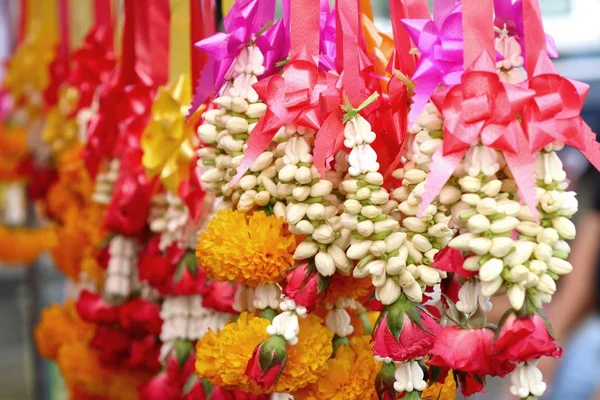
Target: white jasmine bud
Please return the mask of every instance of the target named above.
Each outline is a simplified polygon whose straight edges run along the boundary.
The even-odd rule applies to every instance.
[[[359,188],[358,185],[358,180],[354,179],[350,179],[342,182],[342,188],[345,192],[349,194],[353,194],[357,192]]]
[[[525,289],[519,285],[515,284],[510,287],[507,291],[507,295],[512,308],[515,310],[520,311],[523,306],[525,298]]]
[[[489,251],[492,256],[500,258],[503,257],[509,253],[513,246],[513,241],[511,238],[503,237],[496,237],[492,239],[492,243],[491,247]]]
[[[266,191],[261,191],[254,196],[254,202],[259,206],[266,206],[269,202],[271,197],[269,193]]]
[[[507,215],[510,216],[514,216],[518,215],[521,210],[521,206],[517,201],[504,199],[497,202],[498,206],[498,211],[503,212]]]
[[[560,238],[558,233],[556,229],[552,228],[546,228],[539,232],[536,238],[537,242],[549,244],[551,246],[558,242]]]
[[[529,269],[525,266],[522,264],[518,264],[520,265],[516,265],[510,269],[510,280],[514,282],[520,282],[526,280],[529,275]]]
[[[251,103],[253,104],[249,104],[248,108],[245,113],[248,117],[253,118],[259,118],[263,116],[266,112],[267,108],[267,105],[263,103]]]
[[[405,293],[408,299],[414,302],[418,303],[422,302],[423,298],[423,293],[420,285],[415,281],[415,282],[410,285],[409,285],[402,287],[403,292]]]
[[[476,209],[478,213],[485,215],[492,215],[496,213],[497,211],[497,205],[496,201],[492,198],[482,198],[477,204]]]
[[[482,186],[481,190],[481,194],[482,193],[489,197],[493,197],[497,196],[500,191],[502,187],[502,182],[499,180],[492,180]]]
[[[344,202],[344,211],[349,214],[353,215],[357,215],[361,213],[362,208],[363,208],[361,203],[357,200],[349,199]]]
[[[445,185],[442,189],[439,196],[439,200],[441,204],[446,205],[450,205],[456,203],[460,198],[462,193],[459,189],[454,186],[450,185]]]
[[[259,172],[264,170],[271,165],[272,161],[273,161],[274,155],[273,153],[269,151],[264,151],[266,152],[261,153],[258,158],[254,162],[250,168],[251,172]]]
[[[382,189],[379,190],[371,192],[369,199],[370,202],[375,205],[381,205],[386,203],[389,199],[389,194],[386,190]]]
[[[315,264],[318,271],[322,276],[330,276],[334,274],[336,267],[333,259],[331,255],[324,251],[319,251],[315,257]]]
[[[490,239],[483,237],[473,239],[470,243],[469,246],[472,252],[478,255],[484,255],[488,253],[492,245],[492,241]]]
[[[578,210],[578,202],[576,198],[576,193],[571,191],[569,192],[563,192],[561,197],[561,204],[559,210],[558,209],[559,214],[564,216],[569,217],[573,216]]]
[[[369,220],[366,220],[359,223],[358,223],[356,228],[359,233],[363,236],[366,237],[370,236],[373,232],[374,230],[374,226],[373,222]]]
[[[356,215],[352,215],[345,213],[343,213],[340,217],[340,222],[343,227],[347,229],[353,230],[357,228],[358,222],[358,218]]]
[[[406,170],[404,177],[404,181],[409,185],[421,183],[423,181],[424,181],[427,175],[425,171],[418,169],[411,169],[407,171]]]
[[[469,251],[470,249],[469,243],[478,236],[472,233],[464,233],[454,238],[449,242],[449,246],[452,248],[463,251]]]
[[[294,257],[295,260],[302,260],[310,258],[314,256],[319,251],[319,247],[317,243],[305,241],[299,244],[295,250]]]
[[[314,226],[308,221],[306,220],[302,220],[298,222],[298,223],[295,227],[296,232],[297,231],[301,234],[305,234],[309,235],[313,233],[314,229]]]
[[[305,186],[295,186],[293,190],[292,195],[296,201],[302,202],[307,199],[310,194],[311,191],[309,187]]]
[[[383,286],[377,288],[376,291],[377,298],[385,305],[393,304],[400,296],[401,292],[400,286],[392,279],[388,278],[385,282]]]
[[[379,240],[373,242],[370,248],[370,251],[374,256],[379,257],[383,255],[385,253],[386,247],[385,241]]]
[[[278,173],[279,180],[283,182],[289,182],[295,179],[295,175],[298,168],[297,166],[292,164],[288,164],[283,167]]]
[[[405,215],[410,216],[415,216],[417,213],[419,209],[418,205],[410,205],[407,201],[404,201],[398,206],[398,210]]]
[[[461,178],[460,178],[458,182],[462,190],[466,192],[475,193],[480,191],[481,187],[481,182],[478,178],[470,176],[466,176]]]
[[[304,166],[300,166],[296,171],[294,175],[295,180],[299,183],[305,185],[310,183],[312,179],[312,175],[311,171],[308,167]]]
[[[217,137],[217,132],[216,128],[217,127],[212,124],[205,123],[198,128],[197,132],[202,142],[206,143],[207,144],[212,144],[216,143]]]
[[[324,219],[325,215],[325,207],[321,204],[319,203],[309,204],[306,210],[306,214],[308,218],[314,221],[316,220],[320,220]]]
[[[440,276],[436,269],[430,267],[425,265],[420,265],[416,268],[418,268],[420,281],[427,286],[433,286],[440,282]]]
[[[244,190],[250,190],[254,188],[257,184],[257,177],[253,175],[246,175],[241,178],[239,182],[240,187]]]
[[[201,176],[201,178],[202,182],[207,183],[216,183],[222,181],[224,177],[224,171],[221,170],[217,168],[210,168],[203,172]]]
[[[444,238],[448,237],[452,235],[452,231],[448,226],[446,223],[436,223],[436,224],[432,226],[427,230],[428,234],[436,238]]]
[[[367,255],[371,247],[372,241],[367,240],[363,240],[355,243],[350,246],[347,251],[347,255],[349,259],[353,260],[357,260],[361,259]]]
[[[476,214],[468,219],[467,225],[470,232],[475,233],[481,233],[486,231],[491,228],[491,224],[488,218],[481,214]]]
[[[544,274],[540,276],[539,281],[537,284],[536,288],[543,293],[550,294],[548,295],[553,295],[556,291],[556,284],[554,280],[547,274]]]
[[[369,198],[371,194],[371,192],[369,188],[365,187],[361,187],[356,193],[356,196],[358,200],[365,200]]]
[[[389,253],[395,250],[399,249],[406,239],[407,235],[403,232],[395,232],[391,234],[385,239],[386,249],[386,253]]]
[[[504,262],[510,267],[525,263],[530,257],[536,245],[535,243],[527,241],[515,241],[515,251],[512,252],[505,257],[504,258]]]
[[[313,239],[314,239],[320,243],[327,244],[332,243],[335,239],[335,233],[333,229],[330,225],[326,224],[322,224],[316,227],[312,235]]]
[[[428,227],[426,222],[423,221],[418,218],[414,217],[408,217],[403,220],[402,223],[403,226],[410,231],[418,233],[422,233],[426,232]]]
[[[426,237],[420,234],[415,234],[412,239],[412,243],[415,248],[416,249],[422,253],[424,253],[432,248],[432,245]]]
[[[531,221],[522,221],[517,225],[516,230],[520,233],[524,235],[535,237],[536,237],[539,232],[543,229],[538,223]]]
[[[377,218],[380,214],[381,215],[382,211],[379,207],[372,205],[363,206],[360,212],[364,217],[371,219]]]
[[[342,274],[346,275],[350,273],[351,269],[351,264],[346,256],[346,253],[338,246],[333,244],[327,247],[327,252],[332,258],[337,268]]]
[[[545,243],[538,243],[535,247],[533,253],[536,259],[541,261],[548,262],[552,256],[553,252],[553,250],[551,246]]]
[[[552,220],[552,225],[556,230],[561,237],[565,239],[570,240],[574,239],[576,235],[576,230],[575,226],[572,221],[565,217],[557,217]]]
[[[237,117],[230,117],[226,124],[226,129],[232,134],[244,133],[248,132],[248,122],[245,118]]]
[[[369,184],[380,186],[383,184],[384,180],[383,181],[383,176],[381,173],[377,172],[370,172],[366,174],[365,179]]]
[[[482,265],[479,271],[479,277],[482,282],[490,282],[494,280],[499,277],[504,267],[504,264],[501,259],[495,258],[491,258]]]
[[[479,261],[481,257],[477,256],[473,256],[466,258],[463,263],[463,268],[468,271],[479,271],[480,267]]]
[[[286,219],[289,224],[294,225],[298,223],[305,215],[308,207],[308,205],[303,203],[296,203],[294,204],[289,204],[286,210]]]
[[[573,269],[572,265],[569,261],[554,257],[549,260],[548,266],[549,270],[554,273],[558,275],[563,275],[571,273]]]
[[[567,255],[570,253],[571,249],[569,245],[566,241],[562,240],[558,241],[554,244],[553,249],[557,252]]]
[[[374,225],[374,232],[376,233],[387,232],[391,232],[397,230],[399,227],[399,222],[393,219],[389,218],[385,219],[386,220],[376,222]]]
[[[386,262],[383,260],[376,260],[369,262],[365,267],[369,272],[371,275],[375,275],[378,276],[384,274],[385,270]]]
[[[392,257],[387,260],[386,266],[385,270],[388,275],[397,275],[399,274],[405,269],[406,265],[406,260],[403,261],[401,257],[397,256],[398,257]],[[406,249],[406,253],[407,255],[407,251]]]
[[[491,281],[482,282],[481,285],[481,294],[486,297],[490,297],[494,295],[500,288],[501,287],[503,282],[502,277],[498,276],[497,278]]]
[[[409,188],[405,186],[402,186],[397,188],[392,191],[391,196],[392,198],[400,203],[407,200],[411,192],[410,188]]]
[[[498,220],[493,221],[490,228],[491,232],[498,234],[513,231],[520,222],[517,218],[513,217],[505,217]]]

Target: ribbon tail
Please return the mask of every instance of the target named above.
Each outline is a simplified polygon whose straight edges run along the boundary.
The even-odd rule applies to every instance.
[[[201,72],[195,87],[194,90],[194,94],[189,112],[186,118],[189,119],[203,104],[213,93],[214,73],[214,59],[209,58]]]
[[[420,217],[426,209],[434,200],[458,166],[463,158],[465,152],[463,151],[446,155],[443,155],[443,149],[440,147],[433,156],[431,164],[430,171],[428,175],[424,193],[423,193],[417,216]]]
[[[596,169],[600,171],[600,144],[596,140],[596,135],[587,124],[584,124],[584,130],[583,134],[585,138],[586,146],[581,152]]]
[[[277,130],[270,132],[264,132],[264,125],[265,118],[262,118],[252,132],[248,141],[247,146],[240,164],[236,171],[236,174],[230,182],[231,185],[235,185],[251,167],[252,165],[269,145],[273,139],[277,131]]]
[[[508,165],[517,185],[520,198],[526,203],[533,217],[537,220],[538,216],[536,193],[535,186],[536,188],[535,161],[535,154],[525,151],[521,151],[516,154],[512,154],[508,152],[503,153]],[[520,149],[527,149],[523,143],[520,143]]]
[[[323,179],[328,168],[329,169],[328,165],[333,155],[333,149],[337,138],[343,131],[343,126],[341,121],[341,117],[339,109],[335,109],[324,122],[315,138],[313,160],[314,164]]]

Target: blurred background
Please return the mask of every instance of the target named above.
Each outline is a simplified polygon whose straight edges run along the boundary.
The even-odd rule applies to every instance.
[[[570,396],[570,387],[585,385],[591,387],[589,400],[600,400],[600,319],[597,315],[597,284],[600,280],[596,275],[599,267],[597,250],[600,231],[600,182],[597,172],[590,170],[587,162],[580,153],[572,149],[564,149],[561,156],[567,168],[572,189],[579,192],[578,237],[573,246],[572,261],[576,272],[562,280],[551,309],[547,311],[565,350],[562,362],[549,362],[542,367],[550,385],[547,398],[553,400],[587,400],[587,398]],[[57,372],[51,364],[36,356],[31,333],[43,306],[62,299],[66,284],[47,258],[41,258],[29,268],[0,268],[0,392],[0,400],[44,400],[65,399],[65,394]],[[553,36],[561,57],[556,63],[560,73],[570,78],[585,82],[590,85],[590,93],[582,115],[595,132],[600,132],[600,0],[540,0],[546,31]],[[11,52],[11,26],[16,20],[16,0],[0,0],[0,59],[4,60]],[[372,1],[378,26],[385,31],[391,31],[388,2],[384,0]],[[506,390],[502,382],[491,382],[487,393],[473,399],[503,399]]]

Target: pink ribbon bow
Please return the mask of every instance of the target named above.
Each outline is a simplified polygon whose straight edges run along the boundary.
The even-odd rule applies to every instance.
[[[420,213],[433,201],[453,173],[472,144],[478,140],[487,146],[502,152],[514,177],[522,197],[528,205],[533,215],[537,215],[535,189],[534,155],[528,149],[525,134],[516,117],[530,98],[534,97],[534,91],[501,82],[495,70],[494,55],[494,33],[492,23],[493,8],[491,1],[465,0],[463,4],[463,23],[465,46],[465,73],[461,76],[461,84],[436,92],[431,98],[445,118],[443,146],[434,154],[429,176],[420,206]]]

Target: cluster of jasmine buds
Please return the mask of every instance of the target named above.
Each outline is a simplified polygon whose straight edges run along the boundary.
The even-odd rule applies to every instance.
[[[151,232],[160,233],[160,239],[159,247],[162,252],[173,243],[187,244],[183,242],[188,240],[186,233],[185,229],[189,221],[189,212],[177,194],[168,191],[165,195],[158,195],[153,198],[153,211],[151,214],[149,223]],[[197,236],[192,236],[189,240],[195,240],[197,244]]]
[[[284,297],[279,304],[279,308],[282,312],[278,314],[272,319],[271,323],[267,328],[267,333],[272,336],[282,336],[289,345],[293,345],[297,344],[299,331],[300,331],[298,318],[307,316],[307,312],[306,308],[297,305],[293,300]]]
[[[232,306],[233,309],[239,313],[241,313],[245,311],[249,312],[253,312],[257,309],[254,306],[254,295],[255,291],[254,288],[241,284],[237,288]]]
[[[117,235],[111,238],[108,246],[109,258],[105,281],[104,292],[105,298],[114,303],[118,303],[127,298],[131,293],[139,288],[139,282],[137,270],[138,249],[139,245],[136,239],[121,235]]]
[[[25,224],[27,219],[26,197],[25,188],[21,183],[10,183],[5,186],[5,193],[3,208],[3,214],[1,219],[3,223],[12,226],[20,226]]]
[[[396,369],[394,375],[395,381],[393,385],[395,391],[399,393],[405,392],[409,393],[415,391],[421,392],[426,388],[427,384],[424,378],[424,371],[417,360],[412,360],[405,362],[395,363],[395,367]]]
[[[297,127],[289,126],[280,132],[288,136],[283,145],[283,156],[277,160],[278,174],[277,192],[282,201],[278,201],[274,208],[275,214],[285,218],[292,233],[306,235],[305,240],[297,247],[293,258],[298,261],[313,259],[317,270],[323,276],[332,276],[337,270],[346,276],[350,273],[351,265],[345,254],[350,232],[343,230],[338,213],[341,202],[334,188],[334,183],[339,181],[339,176],[333,173],[322,179],[312,161],[311,147],[314,136],[313,130]]]
[[[114,185],[119,176],[120,162],[118,159],[112,159],[108,164],[106,170],[98,173],[92,199],[99,204],[106,205],[110,203]]]
[[[511,394],[520,398],[528,398],[530,394],[537,397],[541,397],[544,393],[547,385],[543,381],[543,375],[539,368],[537,367],[539,360],[535,360],[524,363],[520,363],[510,375],[510,384],[511,382],[510,390]]]
[[[247,174],[254,176],[233,185],[229,183],[236,174],[236,169],[240,164],[250,133],[258,121],[266,112],[266,104],[259,102],[258,93],[251,87],[265,71],[264,58],[259,48],[254,45],[248,45],[237,57],[227,77],[229,81],[222,89],[220,95],[214,101],[216,108],[209,109],[204,115],[204,122],[198,129],[198,134],[201,140],[206,146],[198,150],[200,168],[204,171],[201,178],[206,189],[231,200],[234,206],[243,211],[248,211],[257,206],[263,206],[269,203],[269,190],[255,190],[260,186],[258,179],[262,172],[269,169],[273,161],[273,152],[266,151],[252,166]],[[273,168],[265,173],[272,179],[276,173]]]
[[[222,328],[231,316],[228,314],[205,308],[202,305],[202,298],[199,294],[191,296],[167,296],[162,303],[160,314],[163,324],[161,330],[160,338],[163,343],[161,349],[161,360],[164,360],[171,352],[177,341],[186,341],[193,342],[203,337],[205,333],[211,330],[216,332]]]
[[[325,319],[326,326],[335,334],[337,338],[345,338],[354,332],[354,328],[351,323],[351,318],[346,309],[354,307],[355,303],[353,300],[341,297],[336,300],[335,304],[328,304],[327,307],[329,310]]]

